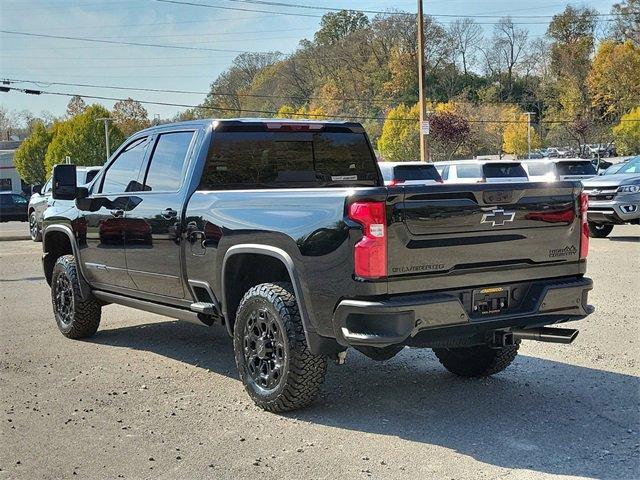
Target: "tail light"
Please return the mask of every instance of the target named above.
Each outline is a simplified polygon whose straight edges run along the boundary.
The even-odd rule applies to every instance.
[[[368,279],[387,277],[387,231],[385,209],[385,202],[355,202],[349,206],[349,218],[362,225],[363,229],[363,237],[355,246],[354,256],[355,272],[356,276]]]
[[[579,259],[586,259],[588,254],[589,246],[589,231],[587,219],[588,203],[588,195],[582,191],[579,198],[580,206],[581,230],[580,250]]]

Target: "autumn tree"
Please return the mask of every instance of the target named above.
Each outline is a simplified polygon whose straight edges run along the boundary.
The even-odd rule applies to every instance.
[[[611,35],[614,40],[621,43],[627,41],[631,41],[636,47],[640,47],[640,0],[627,0],[614,4],[611,10],[612,22]]]
[[[469,122],[463,117],[454,113],[445,111],[443,112],[436,112],[429,117],[430,127],[429,142],[430,146],[431,158],[433,161],[444,160],[450,160],[466,139],[467,141],[470,131]]]
[[[17,171],[20,176],[26,183],[33,184],[42,184],[46,182],[45,167],[45,156],[50,143],[52,139],[52,134],[40,120],[33,124],[31,134],[24,140],[16,151],[14,157],[14,163]]]
[[[628,113],[622,116],[619,123],[613,129],[613,133],[615,140],[618,153],[624,155],[631,155],[640,153],[640,106],[633,109]]]
[[[138,131],[149,127],[151,124],[149,120],[147,111],[141,103],[130,98],[114,103],[114,106],[111,117],[116,127],[127,137]]]
[[[102,106],[95,104],[86,108],[84,112],[53,126],[54,134],[45,157],[45,164],[46,176],[50,175],[54,164],[64,163],[68,155],[73,164],[86,166],[99,165],[105,163],[106,151],[104,129],[103,123],[97,119],[111,116],[110,112]],[[110,123],[109,128],[110,152],[115,151],[125,138],[122,132],[114,125]]]
[[[70,100],[67,105],[66,114],[66,118],[71,118],[82,113],[86,110],[87,106],[84,100],[81,96],[75,95]]]
[[[467,76],[469,67],[475,63],[475,56],[479,47],[480,42],[482,38],[482,27],[470,18],[456,19],[449,27],[448,33],[452,40],[453,44],[453,49],[462,67],[463,74]]]
[[[625,43],[616,43],[612,41],[605,41],[600,44],[587,80],[588,85],[592,98],[592,103],[601,113],[602,117],[606,119],[617,119],[632,108],[640,104],[640,46],[636,46],[628,39]]]
[[[377,145],[382,158],[386,161],[414,161],[420,158],[419,131],[419,110],[417,104],[411,107],[402,104],[389,111],[384,122],[382,133],[378,140]]]
[[[542,144],[541,139],[537,132],[533,128],[529,126],[527,116],[522,114],[517,120],[510,123],[505,127],[503,137],[503,149],[506,153],[513,154],[520,158],[527,155],[529,146],[529,134],[531,141],[530,145],[531,150],[539,148]]]
[[[364,13],[347,10],[340,10],[342,11],[324,14],[321,20],[320,28],[315,34],[314,39],[317,44],[322,45],[330,45],[338,42],[352,33],[369,25],[368,17]]]

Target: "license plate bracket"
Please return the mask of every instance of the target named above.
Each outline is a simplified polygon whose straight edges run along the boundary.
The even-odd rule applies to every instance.
[[[472,300],[472,314],[480,316],[495,315],[506,311],[509,307],[510,289],[507,287],[492,287],[475,290],[473,291]]]

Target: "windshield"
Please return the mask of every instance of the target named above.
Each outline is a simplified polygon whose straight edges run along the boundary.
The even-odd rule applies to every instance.
[[[588,161],[581,161],[577,162],[558,162],[556,166],[559,176],[582,175],[590,175],[595,176],[597,173],[595,167]]]
[[[631,174],[640,173],[640,155],[639,157],[635,157],[631,159],[622,166],[617,172],[623,174]]]

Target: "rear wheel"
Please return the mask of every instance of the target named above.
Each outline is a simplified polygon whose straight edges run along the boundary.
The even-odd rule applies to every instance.
[[[499,348],[491,348],[485,345],[459,348],[437,348],[433,349],[438,359],[443,366],[452,373],[465,377],[484,377],[492,375],[506,369],[513,361],[516,357],[519,345],[515,345]]]
[[[287,283],[265,283],[251,288],[244,296],[239,306],[234,327],[234,348],[236,362],[240,377],[249,395],[256,404],[267,411],[276,412],[290,411],[307,406],[315,399],[324,380],[327,366],[326,356],[312,355],[308,348],[300,315],[291,284]]]
[[[588,222],[589,234],[591,237],[598,238],[604,238],[608,236],[612,231],[614,226],[610,224],[601,224],[592,222]]]
[[[32,212],[29,216],[29,227],[30,235],[31,239],[35,242],[42,242],[42,234],[37,222],[36,212]]]
[[[53,309],[57,325],[62,334],[68,338],[77,339],[88,337],[94,334],[99,326],[101,315],[101,304],[89,293],[86,299],[82,297],[79,277],[73,255],[66,255],[57,259],[52,274],[51,289]]]

